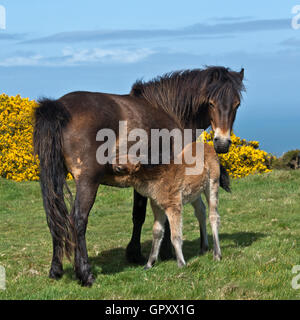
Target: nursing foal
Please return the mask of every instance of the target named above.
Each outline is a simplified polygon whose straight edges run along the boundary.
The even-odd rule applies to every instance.
[[[189,203],[193,204],[195,215],[199,222],[201,238],[201,252],[204,253],[208,248],[208,244],[206,230],[206,209],[201,197],[201,193],[204,193],[209,207],[209,218],[212,229],[214,248],[213,253],[214,259],[221,260],[221,252],[219,243],[218,230],[220,222],[220,217],[217,209],[218,203],[218,193],[219,185],[230,193],[229,181],[229,177],[224,167],[220,165],[218,157],[213,147],[204,143],[202,158],[203,157],[201,170],[192,174],[187,174],[186,170],[195,168],[197,158],[189,164],[185,160],[186,147],[180,155],[182,161],[179,165],[173,160],[170,164],[148,167],[135,162],[127,156],[128,164],[123,164],[119,161],[111,166],[114,173],[113,178],[115,183],[120,186],[131,186],[142,195],[149,198],[154,216],[153,235],[153,240],[151,252],[147,263],[144,269],[150,269],[157,259],[161,242],[163,238],[165,221],[168,217],[171,231],[171,241],[175,250],[178,266],[181,267],[185,265],[185,261],[182,251],[182,212],[184,204]],[[202,142],[195,142],[188,146],[192,148],[193,154]]]

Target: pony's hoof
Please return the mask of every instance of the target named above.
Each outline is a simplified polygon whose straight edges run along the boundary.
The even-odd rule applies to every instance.
[[[138,251],[136,251],[126,250],[126,258],[128,262],[133,264],[144,265],[146,262],[146,258]]]
[[[200,248],[200,250],[199,254],[202,255],[206,254],[208,252],[209,248],[210,247],[206,246],[202,248]]]
[[[53,279],[58,280],[63,276],[63,269],[61,268],[51,268],[49,274],[49,278]]]
[[[181,261],[177,263],[179,268],[182,268],[186,266],[186,263],[183,261]]]
[[[94,276],[92,275],[94,274],[89,274],[87,278],[87,279],[81,281],[82,286],[87,287],[91,287],[93,284],[95,280]]]
[[[134,264],[140,265],[144,265],[146,263],[146,259],[142,254],[136,255],[127,254],[126,257],[128,262]]]

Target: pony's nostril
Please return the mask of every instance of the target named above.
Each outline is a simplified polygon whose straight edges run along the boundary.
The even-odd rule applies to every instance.
[[[219,137],[215,137],[214,140],[214,142],[217,142],[221,139]]]

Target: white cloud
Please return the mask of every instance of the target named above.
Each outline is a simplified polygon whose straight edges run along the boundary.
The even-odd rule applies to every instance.
[[[15,66],[34,66],[39,65],[43,58],[42,56],[37,54],[34,54],[30,56],[22,56],[22,55],[10,57],[2,60],[0,60],[0,66],[10,67]]]
[[[151,51],[153,50],[143,48],[134,50],[122,49],[99,49],[101,48],[75,50],[69,47],[63,50],[63,55],[66,59],[67,64],[93,63],[94,62],[106,62],[129,63],[133,63],[142,60],[155,52]]]
[[[87,49],[74,49],[70,47],[65,47],[62,51],[61,55],[57,56],[44,56],[40,54],[26,54],[19,53],[14,56],[6,58],[0,60],[0,66],[10,67],[13,66],[70,66],[105,63],[118,63],[125,64],[138,62],[155,53],[152,49],[143,48],[137,49],[103,49],[99,48]]]

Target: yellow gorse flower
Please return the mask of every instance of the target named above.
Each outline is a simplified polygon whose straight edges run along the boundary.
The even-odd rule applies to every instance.
[[[36,102],[27,98],[22,98],[18,95],[14,97],[2,93],[0,96],[0,176],[9,179],[16,180],[14,181],[38,180],[39,168],[38,159],[33,154],[33,145],[32,141],[33,133],[33,114],[34,110],[37,106]]]
[[[230,176],[234,178],[239,178],[244,177],[250,174],[257,173],[263,173],[271,171],[268,166],[271,157],[268,153],[264,151],[259,149],[259,141],[247,141],[238,137],[233,133],[231,135],[232,144],[230,148],[228,153],[219,155],[220,162],[227,170]],[[204,142],[213,145],[213,132],[209,132],[204,131],[201,137]]]

